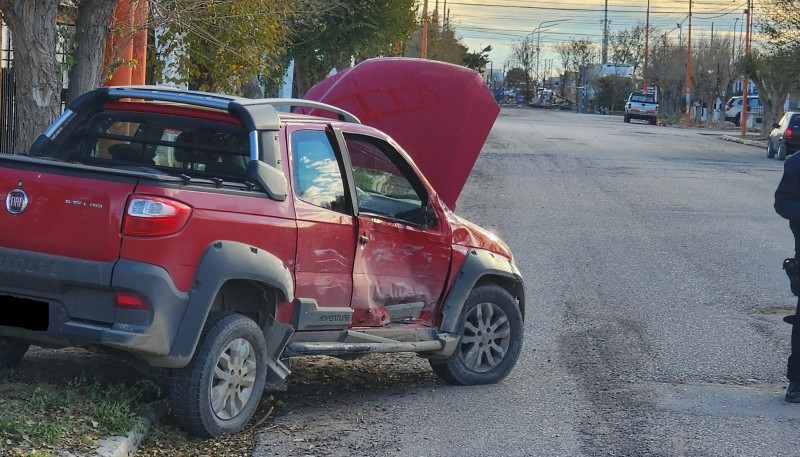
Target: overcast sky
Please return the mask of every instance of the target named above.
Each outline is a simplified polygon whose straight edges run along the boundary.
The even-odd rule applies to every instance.
[[[530,34],[541,25],[541,31],[533,36],[541,42],[541,66],[550,59],[557,60],[551,46],[556,42],[587,38],[599,44],[602,43],[602,31],[606,5],[609,31],[615,31],[632,27],[638,23],[644,24],[647,16],[647,0],[449,0],[438,0],[440,16],[444,15],[445,4],[457,34],[465,45],[474,51],[491,44],[493,50],[489,56],[494,68],[502,68],[510,59],[513,44],[521,41],[526,34]],[[714,34],[722,33],[732,37],[735,25],[737,41],[742,36],[744,20],[743,12],[747,4],[746,0],[694,0],[692,4],[692,36],[694,41],[698,36],[710,36],[713,24]],[[650,0],[650,22],[653,33],[662,34],[667,33],[677,42],[680,37],[686,43],[688,28],[689,1]],[[436,7],[436,0],[429,0],[429,11]],[[558,67],[561,63],[556,61],[553,66]]]

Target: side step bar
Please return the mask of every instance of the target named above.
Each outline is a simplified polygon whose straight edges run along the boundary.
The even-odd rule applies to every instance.
[[[326,355],[331,356],[351,354],[383,353],[406,352],[416,352],[439,351],[445,349],[446,342],[441,340],[433,341],[405,342],[378,343],[374,342],[341,343],[343,342],[300,342],[292,343],[286,346],[284,353],[287,357],[314,355]]]

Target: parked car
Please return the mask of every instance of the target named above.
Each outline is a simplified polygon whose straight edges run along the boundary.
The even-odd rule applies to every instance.
[[[725,120],[732,122],[738,127],[740,124],[742,105],[742,96],[734,96],[729,99],[726,105]],[[757,123],[763,122],[762,121],[763,106],[758,95],[748,96],[748,113],[755,114]]]
[[[629,123],[631,119],[636,119],[645,120],[654,125],[658,124],[657,123],[658,110],[659,106],[654,95],[650,93],[643,93],[636,92],[629,94],[628,100],[625,106],[624,122]]]
[[[767,158],[773,158],[776,154],[779,160],[783,160],[800,149],[800,112],[796,111],[785,112],[785,114],[778,123],[774,123],[768,139],[767,152]]]

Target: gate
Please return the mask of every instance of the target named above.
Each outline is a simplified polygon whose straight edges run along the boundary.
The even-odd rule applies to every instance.
[[[15,151],[15,136],[16,112],[14,100],[15,96],[15,90],[14,71],[12,66],[5,68],[0,68],[0,153],[11,153]]]

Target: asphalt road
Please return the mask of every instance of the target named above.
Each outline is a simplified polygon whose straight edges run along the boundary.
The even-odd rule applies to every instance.
[[[788,224],[772,211],[772,197],[783,163],[765,158],[765,150],[722,140],[706,131],[623,123],[622,118],[509,108],[502,111],[455,211],[499,234],[509,243],[526,281],[528,302],[523,353],[513,373],[499,385],[454,388],[438,381],[424,361],[413,357],[372,356],[352,362],[318,358],[296,363],[288,392],[278,396],[283,406],[256,442],[254,456],[291,455],[336,456],[787,456],[800,454],[800,406],[783,402],[789,327],[780,318],[792,311],[794,302],[780,265],[793,246]]]

